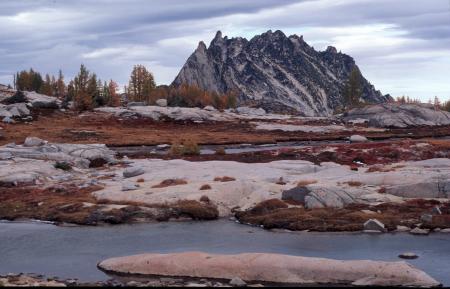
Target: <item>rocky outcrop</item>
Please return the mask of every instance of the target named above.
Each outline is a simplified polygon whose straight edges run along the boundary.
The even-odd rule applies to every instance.
[[[208,47],[201,41],[194,53],[190,56],[172,84],[177,87],[184,83],[198,86],[206,90],[222,93],[230,91],[238,92],[240,104],[246,103],[259,106],[270,112],[291,112],[309,116],[320,115],[331,115],[335,109],[343,104],[343,90],[352,70],[356,65],[353,58],[340,52],[333,47],[321,52],[317,51],[306,43],[303,38],[296,35],[287,36],[278,30],[274,32],[270,31],[256,36],[249,40],[240,37],[229,39],[218,32]],[[390,97],[384,96],[371,85],[365,78],[361,76],[362,100],[366,102],[378,103],[387,101]]]
[[[371,105],[360,108],[355,108],[344,114],[344,120],[349,123],[360,122],[366,122],[369,126],[382,127],[405,128],[415,126],[433,126],[450,125],[450,113],[435,109],[433,105],[425,104],[410,104],[386,103],[385,104]]]
[[[57,109],[61,106],[61,101],[54,97],[36,93],[37,92],[17,92],[12,89],[0,89],[0,120],[6,123],[13,123],[15,119],[23,119],[27,120],[31,119],[31,113],[30,109],[34,108],[37,109],[43,108],[52,109]]]
[[[32,108],[37,108],[58,109],[61,105],[61,101],[55,97],[45,95],[34,92],[24,92],[27,99]]]
[[[107,148],[105,145],[95,144],[90,145],[84,144],[59,144],[49,143],[38,138],[31,137],[26,139],[24,145],[8,145],[0,147],[0,156],[5,159],[17,159],[17,158],[49,161],[62,162],[67,162],[74,166],[81,168],[86,168],[103,164],[115,162],[115,153]]]
[[[116,258],[112,258],[99,263],[98,267],[106,272],[120,274],[132,274],[162,276],[225,279],[231,280],[235,278],[239,278],[246,282],[251,281],[286,284],[326,284],[380,286],[403,286],[432,287],[440,285],[437,281],[422,271],[404,262],[389,262],[362,260],[354,261],[343,261],[330,259],[303,257],[277,254],[261,253],[247,253],[235,255],[219,255],[196,252],[189,252],[185,253],[163,254],[147,254]]]
[[[201,108],[179,107],[146,106],[140,103],[135,103],[127,108],[105,107],[96,108],[95,111],[114,114],[117,118],[148,118],[157,121],[169,120],[176,121],[191,121],[195,122],[206,121],[235,121],[240,119],[247,120],[267,120],[286,119],[290,117],[288,116],[276,114],[266,114],[264,110],[245,107],[239,107],[236,109],[229,109],[222,112],[210,107]]]
[[[130,167],[141,167],[146,173],[127,179],[135,182],[142,177],[149,184],[134,191],[132,195],[123,192],[120,180],[105,181],[105,188],[94,193],[98,198],[116,201],[128,201],[148,203],[161,203],[169,199],[174,201],[186,199],[199,200],[203,196],[207,196],[212,203],[217,204],[222,217],[231,216],[233,208],[239,207],[239,210],[248,210],[263,201],[275,198],[286,200],[292,200],[303,203],[307,209],[324,208],[342,208],[352,204],[363,204],[376,205],[389,202],[401,202],[410,198],[449,198],[450,192],[450,160],[442,158],[423,161],[398,163],[384,167],[380,171],[368,172],[366,167],[353,172],[350,167],[331,163],[322,163],[318,165],[304,161],[293,160],[277,161],[266,163],[246,163],[227,161],[215,161],[193,162],[183,160],[135,159]],[[188,184],[156,188],[149,195],[147,188],[158,184],[167,179],[184,179]],[[236,180],[224,183],[214,181],[215,177],[227,176]],[[115,170],[116,175],[122,176],[126,168],[120,167]],[[198,190],[205,184],[210,186],[211,190]],[[310,184],[298,187],[302,181]],[[278,184],[281,177],[285,185]]]
[[[17,103],[13,104],[5,105],[0,104],[0,117],[1,119],[8,118],[19,118],[26,117],[30,115],[30,111],[26,104],[24,103]]]

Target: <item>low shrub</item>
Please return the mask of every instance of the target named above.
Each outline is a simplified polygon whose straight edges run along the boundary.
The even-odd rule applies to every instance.
[[[312,184],[317,183],[317,180],[304,180],[300,181],[297,183],[297,187],[302,187]]]
[[[197,143],[197,142],[192,139],[187,139],[182,142],[177,141],[173,143],[172,144],[169,150],[169,154],[174,156],[191,155],[199,155],[200,153],[200,149]]]
[[[288,208],[288,205],[283,201],[279,199],[271,199],[260,202],[249,211],[253,214],[263,214],[279,209],[283,209]]]
[[[280,177],[278,181],[277,180],[276,184],[281,185],[286,185],[286,181],[285,183],[283,177]]]
[[[219,214],[217,207],[211,204],[202,203],[197,201],[191,200],[183,200],[176,203],[173,208],[179,216],[187,216],[195,220],[213,220],[218,218]]]
[[[197,143],[197,142],[192,139],[188,139],[183,142],[183,155],[199,155],[200,153],[200,149]]]
[[[361,182],[357,181],[349,181],[344,183],[347,184],[350,186],[355,187],[359,187],[363,185]]]
[[[201,195],[200,202],[209,203],[210,203],[210,200],[208,196],[204,195],[202,197]]]
[[[220,147],[216,149],[215,152],[216,155],[226,155],[226,152],[224,147]]]
[[[224,182],[235,181],[236,179],[232,177],[224,176],[222,177],[216,177],[215,176],[214,181],[219,182]]]
[[[209,184],[205,184],[201,186],[200,189],[201,190],[210,190],[211,188],[211,186]]]
[[[157,185],[152,186],[152,188],[162,188],[172,186],[188,184],[186,183],[188,182],[182,179],[167,179],[165,180],[164,180]]]

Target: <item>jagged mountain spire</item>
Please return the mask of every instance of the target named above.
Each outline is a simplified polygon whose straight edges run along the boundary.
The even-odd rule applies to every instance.
[[[303,36],[292,35],[288,37],[280,30],[274,31],[270,30],[249,40],[242,38],[228,38],[223,36],[221,31],[217,31],[208,48],[201,41],[196,50],[189,58],[172,84],[177,87],[183,83],[194,84],[204,89],[221,93],[233,90],[239,92],[239,101],[241,105],[252,103],[274,112],[292,112],[307,115],[331,115],[335,109],[343,105],[343,90],[353,68],[357,67],[352,57],[342,53],[338,53],[335,47],[329,46],[324,52],[316,51],[303,40]],[[365,78],[361,77],[362,101],[378,103],[387,101],[390,97],[384,96],[371,85]]]

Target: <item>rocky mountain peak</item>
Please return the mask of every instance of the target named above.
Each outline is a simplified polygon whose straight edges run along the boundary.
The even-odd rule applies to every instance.
[[[336,48],[332,46],[328,46],[326,50],[326,52],[331,53],[337,54],[335,53],[337,53],[337,49]]]
[[[200,41],[196,50],[197,51],[202,52],[206,52],[207,48],[205,43],[202,41]]]
[[[343,90],[353,68],[357,67],[353,58],[343,53],[339,53],[335,47],[329,46],[324,52],[317,51],[306,43],[302,36],[292,35],[288,37],[279,29],[274,32],[270,30],[249,40],[240,37],[228,39],[222,36],[222,32],[218,30],[208,49],[202,41],[197,49],[189,58],[172,84],[178,86],[184,83],[197,85],[203,89],[223,93],[233,90],[239,92],[239,105],[245,105],[252,104],[263,108],[268,111],[284,113],[288,112],[311,116],[316,115],[330,115],[337,108],[343,105]],[[371,85],[363,76],[361,80],[362,95],[361,100],[372,103],[381,103],[387,101],[390,97],[384,96]]]

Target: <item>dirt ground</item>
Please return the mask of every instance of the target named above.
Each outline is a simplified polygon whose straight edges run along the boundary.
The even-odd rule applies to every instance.
[[[118,119],[106,113],[86,113],[79,116],[72,112],[48,111],[39,111],[34,113],[34,121],[25,123],[5,124],[0,124],[3,128],[3,136],[0,140],[0,145],[15,142],[21,144],[27,136],[35,136],[52,142],[67,143],[103,143],[110,146],[154,145],[174,142],[187,139],[193,140],[199,144],[229,144],[244,143],[259,144],[289,141],[341,140],[355,133],[350,131],[327,133],[316,133],[273,131],[256,131],[248,121],[195,123],[189,122],[157,122],[147,119]],[[420,138],[425,137],[450,136],[450,126],[432,129],[426,128],[402,129],[391,130],[384,132],[366,132],[360,133],[372,139],[384,139],[394,137]]]

